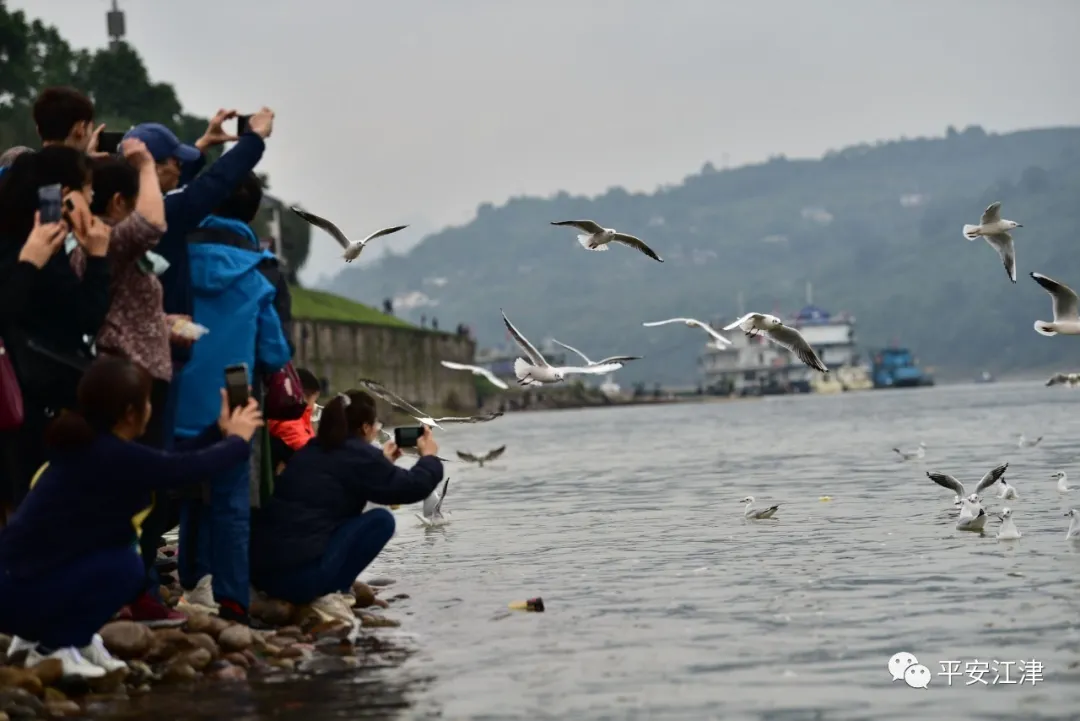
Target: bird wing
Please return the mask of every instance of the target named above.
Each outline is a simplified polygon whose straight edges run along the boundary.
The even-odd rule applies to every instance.
[[[805,340],[799,331],[786,325],[781,325],[777,328],[769,331],[765,334],[773,341],[793,352],[805,365],[827,374],[828,369],[818,356],[814,350]]]
[[[609,363],[611,364],[600,365],[600,364],[584,367],[560,367],[556,369],[565,375],[572,374],[585,374],[600,375],[612,372],[621,368],[621,365],[617,363]]]
[[[369,392],[385,401],[391,405],[411,415],[426,418],[428,414],[420,410],[395,394],[390,391],[376,380],[360,378],[357,382]]]
[[[395,233],[408,227],[407,225],[401,225],[386,228],[379,230],[363,239],[360,243],[365,244],[375,238]]]
[[[1009,464],[1007,463],[997,467],[986,473],[980,481],[974,492],[981,495],[982,491],[996,483],[1002,478]]]
[[[462,460],[470,462],[477,462],[479,461],[478,457],[468,452],[456,451],[458,457]]]
[[[652,327],[675,323],[681,323],[698,322],[693,319],[687,318],[673,318],[654,322],[644,322],[641,324],[645,327]]]
[[[480,370],[477,366],[470,365],[449,361],[443,360],[439,362],[445,367],[454,370],[467,370],[471,371]]]
[[[432,513],[433,515],[441,513],[441,507],[446,497],[449,482],[449,478],[446,478],[444,482],[442,491],[439,498],[434,507]]]
[[[484,460],[488,461],[496,459],[504,453],[506,449],[506,444],[490,451],[484,456]]]
[[[947,474],[932,472],[927,472],[927,477],[939,485],[953,491],[958,496],[963,499],[966,495],[963,484],[954,477]]]
[[[733,345],[732,341],[723,336],[709,325],[696,320],[694,325],[696,325],[704,330],[720,344],[729,346]]]
[[[1014,283],[1016,282],[1016,265],[1015,250],[1012,236],[1007,232],[995,234],[984,236],[985,240],[997,251],[1003,263],[1010,280]]]
[[[989,205],[982,214],[980,222],[983,225],[994,223],[1000,221],[1000,214],[1001,202],[997,201]]]
[[[552,338],[552,342],[566,349],[571,351],[581,357],[586,363],[591,365],[592,361],[580,351],[573,347],[558,341]]]
[[[504,323],[510,333],[521,349],[528,357],[531,364],[540,367],[546,367],[550,365],[543,356],[514,326],[501,310]]]
[[[634,236],[625,233],[615,232],[612,237],[612,241],[620,243],[636,249],[651,258],[659,262],[664,262],[645,242]]]
[[[570,220],[566,221],[552,222],[551,225],[562,226],[571,226],[590,234],[595,234],[603,232],[604,228],[592,220]]]
[[[446,417],[432,419],[438,423],[478,423],[490,421],[502,416],[504,412],[496,411],[483,415],[464,417]]]
[[[348,238],[335,224],[328,220],[303,210],[293,205],[290,209],[308,223],[323,230],[328,233],[338,241],[345,250],[349,249],[352,244]]]
[[[625,362],[644,358],[637,356],[612,356],[596,362],[596,365],[621,364]]]
[[[1032,272],[1028,274],[1053,297],[1053,312],[1055,321],[1066,320],[1080,320],[1080,300],[1071,288],[1039,273]]]
[[[1050,386],[1066,382],[1067,378],[1065,374],[1059,373],[1053,376],[1047,380],[1046,385]]]
[[[506,390],[510,387],[506,383],[493,374],[495,373],[483,368],[480,368],[476,371],[491,383],[501,389]]]
[[[741,327],[743,324],[752,319],[761,317],[761,313],[748,313],[724,327],[722,330],[729,331]]]

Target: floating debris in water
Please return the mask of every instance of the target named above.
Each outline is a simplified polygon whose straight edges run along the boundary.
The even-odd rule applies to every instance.
[[[828,502],[832,500],[831,496],[822,496],[818,498],[820,502]]]
[[[512,610],[521,610],[533,612],[544,612],[545,608],[542,598],[538,597],[524,601],[511,602],[508,607]]]

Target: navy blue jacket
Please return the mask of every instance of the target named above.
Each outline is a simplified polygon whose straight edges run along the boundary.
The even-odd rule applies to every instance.
[[[170,266],[160,277],[163,288],[163,306],[166,313],[192,315],[193,302],[187,244],[187,236],[230,195],[247,174],[251,172],[260,160],[265,148],[264,140],[252,131],[242,135],[234,147],[224,154],[203,173],[192,178],[205,161],[185,166],[180,182],[192,177],[190,182],[165,195],[166,232],[159,241],[155,251],[169,262]],[[172,345],[173,359],[185,363],[190,357],[190,348]]]
[[[242,464],[249,456],[250,444],[235,436],[223,439],[216,424],[195,438],[177,445],[177,451],[163,451],[121,439],[109,433],[99,435],[90,445],[54,456],[39,474],[37,481],[0,535],[0,571],[15,578],[30,577],[65,566],[97,551],[136,546],[142,523],[153,506],[153,491],[179,487],[198,479],[219,475],[222,470]]]
[[[275,479],[273,495],[253,519],[251,546],[252,569],[256,574],[291,569],[318,559],[323,555],[331,536],[343,522],[360,514],[368,502],[384,505],[417,503],[427,498],[443,478],[442,462],[432,456],[421,457],[410,470],[396,466],[385,457],[380,449],[358,438],[348,439],[342,447],[329,452],[320,448],[317,437],[293,455],[282,474]]]

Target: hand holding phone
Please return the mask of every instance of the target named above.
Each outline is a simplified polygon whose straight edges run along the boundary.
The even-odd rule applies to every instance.
[[[118,150],[121,142],[125,133],[122,131],[102,131],[98,136],[98,141],[97,152],[107,154],[115,154]]]
[[[403,427],[398,427],[394,429],[394,443],[400,449],[416,447],[418,439],[423,435],[424,430],[424,426],[407,426]]]
[[[248,368],[245,362],[225,367],[225,388],[228,405],[230,409],[235,409],[246,405],[250,397]]]
[[[246,115],[237,115],[237,130],[236,135],[239,136],[243,135],[249,128],[251,116],[253,115],[250,114]]]
[[[44,225],[60,222],[63,218],[63,198],[62,187],[59,183],[38,187],[38,205],[40,216],[40,223]]]

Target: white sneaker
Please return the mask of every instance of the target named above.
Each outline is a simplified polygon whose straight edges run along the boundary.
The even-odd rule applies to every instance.
[[[216,613],[218,609],[218,605],[214,600],[212,588],[212,576],[209,574],[200,579],[194,589],[184,591],[178,604],[178,607],[182,605],[211,613]]]
[[[331,619],[344,620],[351,620],[355,618],[355,614],[352,611],[351,606],[346,605],[340,594],[332,593],[316,599],[310,604],[312,608]]]
[[[30,641],[17,636],[12,636],[10,645],[7,651],[7,656],[10,657],[22,651],[29,651],[37,647],[37,643]]]
[[[107,674],[105,669],[86,660],[75,647],[69,647],[60,649],[46,656],[39,653],[36,648],[31,650],[27,656],[25,664],[27,668],[34,666],[46,659],[53,658],[59,659],[62,663],[62,675],[66,677],[78,677],[90,679],[103,677]]]
[[[94,634],[91,644],[78,650],[85,660],[92,664],[102,668],[108,673],[127,667],[126,663],[112,656],[104,645],[102,637],[98,634]]]

